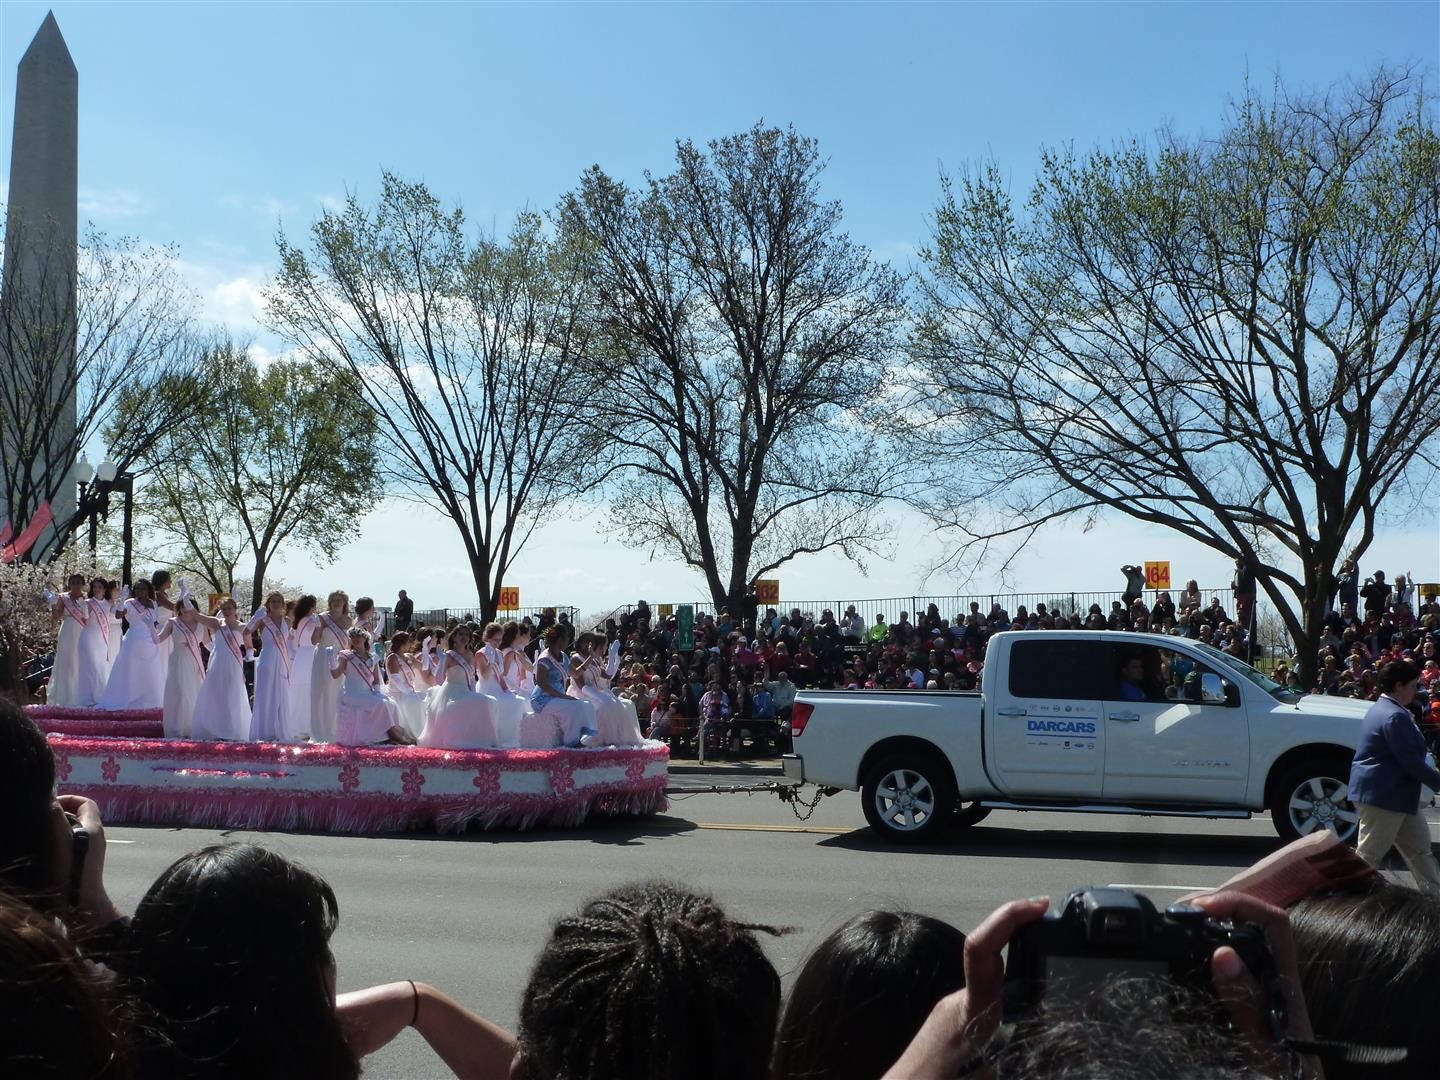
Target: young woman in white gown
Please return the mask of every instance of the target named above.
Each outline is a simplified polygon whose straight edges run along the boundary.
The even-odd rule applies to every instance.
[[[424,731],[418,741],[420,746],[462,749],[496,747],[496,699],[477,690],[471,635],[467,627],[460,625],[449,634],[447,651],[443,654],[437,684],[427,693],[427,719]]]
[[[150,579],[156,609],[157,647],[162,668],[168,672],[168,664],[173,644],[170,639],[160,640],[158,632],[168,618],[173,616],[178,610],[177,602],[168,595],[173,579],[169,572],[162,569],[154,572]]]
[[[180,600],[177,614],[166,622],[157,636],[157,642],[172,641],[163,706],[163,721],[164,737],[172,739],[192,739],[193,719],[197,699],[206,675],[201,647],[209,644],[209,629],[200,623],[200,616],[191,600]]]
[[[583,634],[577,642],[577,653],[573,660],[573,678],[578,696],[592,703],[596,711],[597,745],[638,746],[643,740],[634,703],[613,693],[609,686],[610,677],[618,667],[618,640],[612,643],[607,654],[605,650],[605,638],[598,634]]]
[[[474,656],[481,691],[497,699],[497,733],[498,745],[511,748],[518,747],[520,743],[520,725],[526,710],[526,703],[504,676],[503,667],[504,658],[500,648],[502,629],[498,623],[489,623],[482,630],[482,644]]]
[[[355,624],[366,631],[372,644],[379,640],[383,622],[383,615],[375,607],[373,599],[365,595],[357,599],[354,610]]]
[[[98,700],[108,678],[114,654],[119,648],[120,628],[114,609],[114,603],[108,598],[110,585],[106,579],[97,577],[91,581],[89,595],[86,601],[90,617],[85,629],[85,635],[89,648],[93,650],[101,673],[94,700]]]
[[[107,650],[107,679],[115,664],[125,629],[124,610],[125,592],[116,580],[108,583],[105,598],[111,609],[110,633]]]
[[[572,696],[566,691],[570,662],[564,651],[564,631],[557,625],[547,629],[545,636],[547,650],[538,657],[535,666],[535,685],[532,695],[533,712],[526,715],[522,722],[520,746],[528,748],[593,745],[597,734],[595,709],[592,703]]]
[[[293,730],[289,713],[292,660],[289,627],[285,619],[285,601],[282,594],[273,592],[266,597],[265,607],[255,612],[246,627],[247,632],[260,634],[260,650],[254,670],[254,691],[250,740],[258,742],[294,742],[300,733]]]
[[[395,633],[391,639],[385,665],[387,677],[386,691],[396,706],[402,725],[416,738],[424,731],[426,715],[426,693],[432,683],[412,653],[416,643],[410,632],[401,630]]]
[[[358,746],[381,744],[413,745],[417,740],[402,724],[395,702],[381,689],[382,676],[373,654],[368,633],[358,626],[349,631],[349,648],[338,655],[331,678],[343,681],[337,712],[337,742],[343,745]]]
[[[509,686],[524,699],[526,712],[534,711],[530,698],[534,688],[534,665],[528,655],[527,648],[531,640],[531,627],[527,624],[509,621],[504,628],[500,645],[502,653],[502,671]]]
[[[52,669],[47,691],[47,704],[66,707],[88,707],[93,705],[102,687],[103,669],[96,654],[85,646],[85,630],[89,626],[93,612],[85,597],[85,577],[80,574],[73,574],[68,578],[66,591],[58,596],[49,593],[52,611],[60,620]]]
[[[198,740],[247,741],[250,736],[252,714],[245,683],[244,666],[250,635],[239,620],[236,602],[226,597],[218,609],[219,618],[201,616],[198,622],[211,632],[210,656],[206,676],[197,693],[191,725],[191,737]]]
[[[99,708],[110,710],[162,709],[167,673],[156,642],[158,631],[157,622],[163,609],[156,607],[151,583],[143,578],[134,583],[134,595],[124,602],[124,613],[128,628],[122,640],[105,688],[98,703]]]
[[[321,627],[319,615],[315,611],[317,600],[313,595],[303,595],[296,601],[291,615],[292,665],[289,708],[291,725],[296,731],[307,733],[314,737],[311,715],[313,694],[312,685],[316,647],[314,643],[315,631]]]
[[[334,741],[336,731],[336,716],[340,686],[331,676],[334,658],[348,646],[348,632],[354,621],[350,615],[348,594],[337,590],[327,597],[327,611],[319,616],[318,623],[311,636],[311,642],[316,648],[312,658],[310,717],[310,733],[313,741],[322,742]]]

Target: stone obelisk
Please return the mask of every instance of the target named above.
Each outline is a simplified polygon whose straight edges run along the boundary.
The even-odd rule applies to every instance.
[[[18,65],[6,224],[0,317],[4,319],[0,377],[6,384],[0,397],[0,450],[6,457],[4,482],[0,482],[0,524],[13,517],[27,517],[48,499],[57,522],[68,521],[75,512],[76,489],[71,474],[78,448],[75,444],[75,395],[78,124],[78,72],[52,12],[47,15]],[[34,554],[43,557],[54,547],[54,529],[47,529],[33,547]],[[17,469],[28,468],[31,483],[26,485]],[[27,521],[12,520],[17,535]],[[29,505],[7,506],[12,499]]]

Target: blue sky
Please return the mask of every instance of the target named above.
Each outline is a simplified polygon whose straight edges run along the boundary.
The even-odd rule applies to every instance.
[[[107,230],[175,244],[208,315],[265,348],[279,348],[254,322],[261,285],[273,264],[276,229],[300,235],[325,203],[351,190],[373,195],[382,167],[425,181],[480,226],[504,229],[517,208],[550,206],[592,162],[627,180],[670,166],[675,138],[709,139],[765,119],[817,137],[830,162],[824,189],[843,203],[851,236],[906,267],[924,237],[940,169],[992,156],[1023,186],[1042,146],[1107,144],[1167,123],[1194,135],[1215,130],[1244,80],[1320,87],[1382,63],[1418,65],[1432,87],[1440,70],[1440,3],[1416,3],[664,4],[28,3],[0,2],[3,109],[0,176],[8,175],[13,74],[19,57],[52,5],[80,72],[81,214]],[[588,610],[630,599],[638,586],[654,597],[693,595],[695,580],[610,541],[576,552],[569,529],[544,530],[514,576],[534,581],[525,601],[575,601]],[[337,563],[321,568],[300,554],[286,559],[283,575],[312,590],[363,580],[380,596],[406,583],[422,603],[460,602],[468,590],[458,547],[432,549],[423,572],[405,564],[414,513],[381,506]],[[1121,522],[1078,538],[1059,533],[1018,566],[1020,587],[1116,588],[1116,543],[1174,556],[1180,575],[1229,580],[1223,559]],[[912,592],[922,552],[908,549],[894,565],[873,568],[870,580],[826,557],[786,568],[788,597],[893,595]],[[1440,578],[1440,550],[1433,515],[1423,526],[1391,533],[1375,551],[1382,564]]]

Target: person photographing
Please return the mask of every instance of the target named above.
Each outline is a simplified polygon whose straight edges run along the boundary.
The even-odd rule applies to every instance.
[[[1419,888],[1440,896],[1440,867],[1433,853],[1428,823],[1420,812],[1421,785],[1440,791],[1440,774],[1426,758],[1425,741],[1408,708],[1416,696],[1420,671],[1408,660],[1397,660],[1385,665],[1379,672],[1380,697],[1365,714],[1349,780],[1349,796],[1360,812],[1358,854],[1370,865],[1379,867],[1392,847],[1397,849],[1411,871]]]

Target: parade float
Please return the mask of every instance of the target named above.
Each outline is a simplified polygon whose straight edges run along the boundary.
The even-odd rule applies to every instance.
[[[421,830],[456,833],[471,827],[524,829],[543,825],[572,827],[594,816],[653,814],[665,809],[669,748],[655,741],[626,748],[445,750],[416,747],[350,747],[337,745],[183,741],[163,738],[160,710],[115,711],[37,706],[28,712],[49,738],[54,753],[59,790],[95,799],[106,822],[236,829],[370,833]]]

